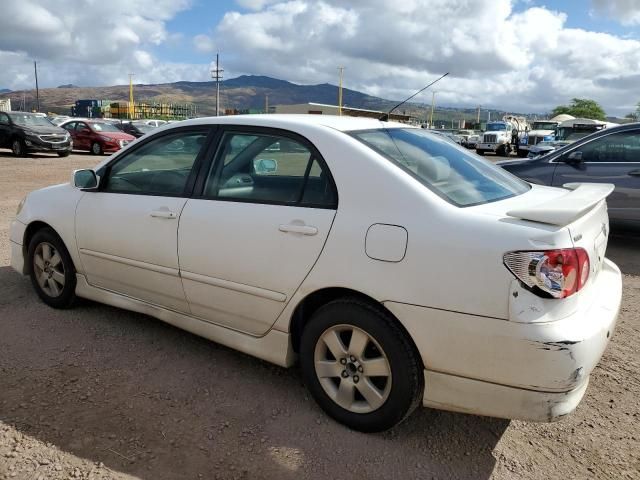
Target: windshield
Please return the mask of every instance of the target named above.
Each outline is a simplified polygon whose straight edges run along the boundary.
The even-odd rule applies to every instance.
[[[93,123],[89,124],[94,131],[97,132],[121,132],[118,128],[111,124],[100,122],[95,122],[97,123]]]
[[[153,127],[153,126],[141,123],[133,123],[132,125],[140,131],[144,133],[147,133],[155,129],[157,127]]]
[[[531,130],[555,130],[557,124],[553,122],[534,122],[531,128]]]
[[[507,127],[505,123],[488,123],[486,127],[486,131],[503,131],[507,129]]]
[[[46,117],[38,116],[33,114],[25,113],[8,113],[13,122],[18,125],[27,127],[36,126],[47,126],[51,127],[53,125]]]
[[[599,130],[599,128],[585,128],[565,127],[559,129],[556,138],[558,140],[574,141],[582,138],[595,132]]]
[[[440,137],[419,129],[406,129],[398,128],[373,130],[350,133],[357,139],[384,156],[442,198],[459,207],[463,207],[492,202],[521,194],[529,190],[530,186],[504,170]]]

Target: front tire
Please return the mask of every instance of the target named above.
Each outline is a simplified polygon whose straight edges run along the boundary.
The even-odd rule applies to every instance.
[[[56,154],[60,157],[67,157],[69,156],[71,152],[69,151],[65,151],[67,152],[59,152]]]
[[[28,250],[28,267],[32,285],[43,302],[54,308],[68,308],[72,306],[75,300],[76,272],[71,258],[62,241],[52,229],[47,228],[37,231],[29,243]]]
[[[11,145],[12,152],[14,156],[19,157],[25,157],[27,153],[26,145],[25,144],[23,140],[19,138],[14,138]]]
[[[93,142],[91,146],[91,153],[94,155],[102,155],[103,153],[103,149],[101,144],[97,142]]]
[[[330,302],[316,311],[303,331],[300,348],[300,359],[303,378],[314,399],[329,416],[355,430],[366,432],[384,431],[403,421],[421,403],[424,387],[423,369],[419,355],[407,335],[387,312],[380,307],[354,298],[345,298]]]
[[[476,154],[480,156],[484,156],[484,150],[482,150],[476,149]]]

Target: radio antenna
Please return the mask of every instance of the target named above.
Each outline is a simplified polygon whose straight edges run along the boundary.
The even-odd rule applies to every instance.
[[[395,106],[387,112],[382,115],[379,119],[381,121],[388,121],[391,113],[399,107],[433,85],[438,82],[449,74],[449,72],[447,72],[431,83],[419,90],[415,93]]]

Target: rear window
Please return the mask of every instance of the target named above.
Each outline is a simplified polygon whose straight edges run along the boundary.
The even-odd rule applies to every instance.
[[[426,187],[450,203],[460,207],[472,206],[496,201],[522,194],[530,189],[530,185],[501,168],[458,146],[445,139],[421,129],[380,129],[354,132],[350,132],[351,135],[388,159],[400,168],[418,180]]]

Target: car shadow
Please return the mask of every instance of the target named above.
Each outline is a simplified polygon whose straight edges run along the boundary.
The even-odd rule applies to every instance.
[[[56,153],[29,153],[24,157],[19,157],[23,159],[34,158],[59,158]],[[4,157],[9,158],[16,159],[11,150],[4,149],[0,149],[0,157]]]
[[[606,256],[619,266],[623,273],[633,275],[640,276],[640,231],[612,230],[608,242]]]
[[[326,417],[306,392],[297,369],[282,369],[190,334],[146,316],[82,300],[71,310],[53,310],[40,302],[27,280],[6,267],[0,267],[0,317],[3,323],[0,338],[0,420],[24,434],[88,460],[103,463],[107,468],[145,479],[202,478],[464,478],[485,479],[491,477],[496,461],[492,452],[508,426],[508,421],[419,408],[406,422],[383,434],[364,434],[347,429]],[[39,468],[45,478],[53,463]]]

